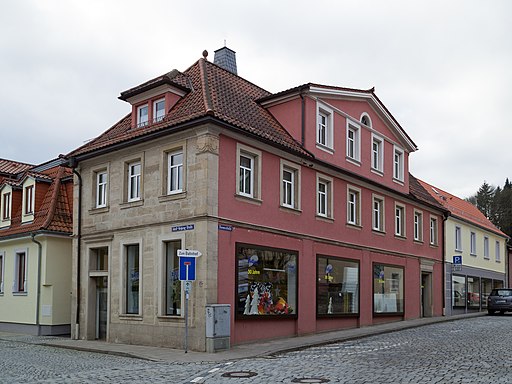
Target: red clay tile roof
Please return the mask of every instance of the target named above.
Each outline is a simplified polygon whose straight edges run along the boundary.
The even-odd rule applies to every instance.
[[[257,100],[270,95],[270,93],[240,77],[204,59],[200,59],[183,73],[174,73],[173,81],[179,80],[191,90],[167,113],[162,121],[142,127],[131,128],[131,114],[126,116],[108,130],[96,138],[70,153],[66,157],[80,156],[99,150],[107,150],[109,147],[147,136],[166,132],[173,129],[203,118],[213,118],[220,122],[247,133],[255,135],[276,145],[306,156],[311,156],[277,121],[265,108],[258,104]],[[159,77],[125,92],[138,92],[142,89],[146,89],[148,83],[158,82]],[[123,93],[122,97],[130,97]]]
[[[16,175],[17,174],[28,169],[33,167],[34,165],[27,164],[5,159],[0,159],[0,174]]]
[[[415,198],[420,201],[428,204],[443,211],[447,212],[448,210],[441,204],[421,185],[420,181],[411,174],[409,174],[409,188],[410,194]]]
[[[9,227],[0,229],[0,241],[6,237],[13,237],[19,235],[26,235],[32,233],[41,231],[46,232],[55,232],[69,235],[73,234],[72,208],[72,192],[73,182],[71,169],[63,166],[58,166],[32,174],[32,176],[37,175],[38,178],[51,181],[49,188],[34,216],[34,220],[29,223],[21,223],[22,207],[13,207],[13,212],[11,220],[11,224]],[[25,177],[22,177],[18,183],[19,187]],[[8,183],[12,186],[12,181]]]
[[[465,200],[459,198],[437,187],[435,187],[419,179],[418,181],[428,193],[447,209],[450,211],[451,215],[458,218],[495,233],[496,234],[505,237],[509,237],[500,230],[488,219],[485,216],[477,207]]]

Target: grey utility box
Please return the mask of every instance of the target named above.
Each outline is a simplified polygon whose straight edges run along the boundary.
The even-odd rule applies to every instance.
[[[206,348],[207,352],[215,352],[219,350],[230,349],[230,304],[210,304],[206,306]]]

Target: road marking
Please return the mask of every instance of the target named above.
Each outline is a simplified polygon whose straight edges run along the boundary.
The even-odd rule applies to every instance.
[[[197,377],[195,378],[189,382],[193,383],[201,383],[204,379],[204,377]]]
[[[213,373],[221,369],[222,368],[214,368],[210,370],[209,369],[208,373]]]

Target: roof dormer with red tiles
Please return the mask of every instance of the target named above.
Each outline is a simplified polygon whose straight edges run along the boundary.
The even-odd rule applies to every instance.
[[[0,239],[6,236],[9,237],[39,231],[45,231],[72,234],[72,192],[73,182],[71,170],[62,164],[63,160],[58,159],[20,172],[11,179],[4,179],[0,184]]]
[[[132,106],[131,119],[131,127],[136,128],[145,127],[162,121],[175,104],[190,91],[188,80],[182,73],[176,70],[172,71],[121,93],[119,99],[129,102]]]

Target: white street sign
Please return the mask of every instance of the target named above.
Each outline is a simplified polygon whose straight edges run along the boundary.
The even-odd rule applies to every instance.
[[[177,256],[180,257],[199,257],[203,254],[200,251],[196,250],[179,249],[177,252]]]

